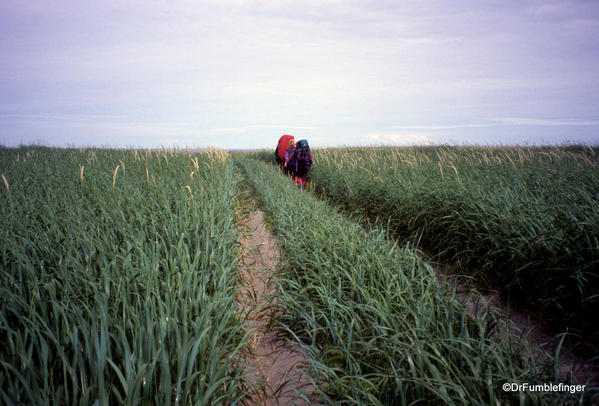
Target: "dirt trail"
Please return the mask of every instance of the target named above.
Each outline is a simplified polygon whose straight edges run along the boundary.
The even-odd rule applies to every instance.
[[[242,314],[247,315],[248,329],[252,331],[250,341],[251,353],[249,357],[255,368],[249,382],[257,385],[262,389],[251,395],[251,403],[257,405],[309,405],[317,398],[311,394],[314,390],[306,374],[308,363],[304,356],[293,343],[288,342],[283,332],[272,321],[272,300],[276,300],[276,289],[275,272],[280,255],[275,236],[265,228],[263,211],[257,210],[250,215],[248,223],[249,233],[242,233],[241,280],[242,288],[238,297],[238,305]]]
[[[533,348],[535,357],[541,359],[547,359],[546,353],[554,355],[559,342],[545,327],[529,314],[523,311],[509,308],[497,292],[482,293],[475,288],[442,270],[437,268],[438,281],[451,290],[455,285],[457,297],[464,303],[467,313],[473,317],[481,318],[488,308],[494,319],[498,321],[496,328],[502,337],[525,338]],[[587,387],[599,387],[599,365],[582,358],[562,347],[560,352],[559,367],[561,374],[572,373],[573,382],[577,384],[587,384]]]
[[[251,395],[251,404],[271,406],[280,405],[308,405],[319,401],[307,376],[308,362],[298,348],[287,340],[285,333],[276,327],[276,323],[272,323],[272,300],[276,300],[276,266],[281,257],[275,236],[265,228],[263,211],[257,210],[250,215],[248,222],[249,232],[242,233],[241,280],[242,288],[238,297],[238,305],[241,313],[247,315],[248,329],[252,331],[250,342],[250,359],[255,368],[249,382],[262,388]],[[554,353],[557,342],[553,336],[528,314],[509,309],[497,293],[481,293],[437,268],[439,282],[449,288],[456,287],[458,297],[466,304],[466,310],[471,316],[480,317],[484,313],[487,303],[498,323],[496,328],[505,336],[520,337],[525,336],[536,351],[536,357],[543,357],[545,352]],[[599,366],[575,356],[562,348],[560,359],[560,368],[563,374],[572,369],[574,382],[593,387],[599,386]]]

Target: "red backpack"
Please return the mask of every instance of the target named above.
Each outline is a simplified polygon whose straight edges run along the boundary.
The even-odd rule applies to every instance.
[[[286,160],[285,159],[285,154],[287,150],[289,147],[289,142],[290,140],[294,140],[294,136],[292,135],[284,134],[286,135],[281,136],[279,140],[276,148],[275,153],[277,160],[282,161]]]

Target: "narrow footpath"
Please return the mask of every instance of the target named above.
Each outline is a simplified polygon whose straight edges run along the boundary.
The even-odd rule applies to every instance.
[[[558,349],[559,341],[553,334],[531,315],[524,311],[511,308],[507,305],[498,292],[481,293],[474,285],[449,274],[441,268],[437,267],[436,272],[439,283],[450,291],[454,289],[457,296],[465,306],[465,310],[471,317],[481,319],[486,317],[496,321],[495,329],[499,337],[509,340],[524,340],[531,345],[534,357],[541,360],[548,360],[549,356],[554,357]],[[561,375],[571,374],[573,384],[585,384],[590,388],[599,388],[599,364],[583,358],[574,354],[565,347],[561,347],[557,364]]]
[[[308,362],[296,345],[289,341],[286,333],[273,322],[276,318],[276,267],[280,260],[280,252],[275,236],[266,228],[263,211],[255,210],[246,218],[245,229],[241,234],[240,279],[241,288],[237,298],[240,312],[248,322],[247,329],[251,335],[248,356],[253,369],[249,371],[248,385],[258,389],[250,395],[250,404],[270,406],[281,405],[309,405],[321,402],[308,376]],[[522,338],[530,343],[535,357],[546,359],[548,353],[554,355],[558,341],[544,328],[527,313],[510,309],[496,292],[482,293],[471,285],[448,274],[442,269],[436,268],[439,283],[449,290],[456,289],[456,293],[465,306],[466,313],[475,318],[490,317],[486,313],[490,311],[500,337],[510,340]],[[598,364],[579,358],[562,347],[558,363],[561,374],[571,373],[573,383],[599,388],[599,369]]]
[[[249,320],[247,328],[251,334],[249,359],[254,368],[250,373],[249,384],[259,388],[256,392],[251,394],[251,404],[264,406],[287,405],[309,405],[318,400],[313,393],[315,389],[307,376],[308,362],[298,348],[286,338],[286,334],[273,322],[276,299],[276,266],[281,257],[275,236],[266,228],[262,211],[256,210],[249,216],[247,224],[248,232],[242,232],[241,245],[242,254],[240,259],[241,277],[241,288],[238,298],[239,311]]]

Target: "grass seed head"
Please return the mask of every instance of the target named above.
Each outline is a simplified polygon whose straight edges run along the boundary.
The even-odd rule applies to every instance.
[[[116,178],[118,170],[120,166],[121,165],[117,165],[113,173],[113,178],[112,187],[114,188],[115,186]]]
[[[5,176],[4,175],[3,173],[2,175],[2,179],[4,183],[6,189],[8,191],[6,192],[10,192],[9,184]]]

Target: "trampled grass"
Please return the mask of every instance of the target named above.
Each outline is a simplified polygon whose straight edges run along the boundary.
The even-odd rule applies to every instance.
[[[526,355],[526,348],[511,346],[494,335],[492,326],[467,316],[460,302],[440,287],[432,270],[412,249],[399,247],[379,230],[366,231],[358,224],[345,218],[325,203],[298,189],[272,167],[252,159],[241,162],[249,181],[262,201],[282,244],[286,258],[279,289],[286,316],[280,321],[302,341],[313,363],[312,375],[321,385],[323,399],[330,403],[383,405],[432,404],[560,404],[568,395],[533,392],[507,393],[502,390],[502,384],[508,382],[549,382],[560,378]]]
[[[223,151],[198,153],[159,151],[61,150],[42,148],[0,149],[0,170],[6,185],[0,193],[0,343],[0,395],[2,404],[231,404],[245,397],[241,348],[247,339],[235,309],[237,233],[233,219],[238,177]]]

